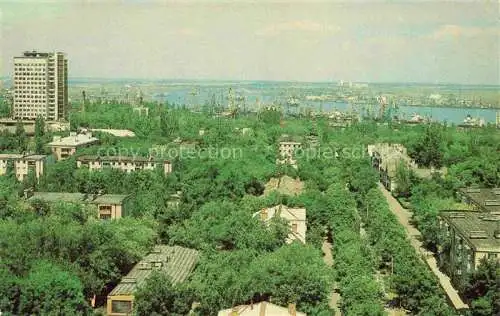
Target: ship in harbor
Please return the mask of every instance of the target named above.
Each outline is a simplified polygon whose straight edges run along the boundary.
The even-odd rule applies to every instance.
[[[486,121],[482,118],[476,117],[472,117],[469,113],[463,121],[463,123],[458,125],[459,127],[466,128],[482,127],[486,125],[485,122]]]

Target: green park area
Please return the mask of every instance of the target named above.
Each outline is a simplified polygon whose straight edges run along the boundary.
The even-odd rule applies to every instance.
[[[416,225],[423,235],[425,245],[431,250],[436,248],[439,238],[438,212],[460,203],[454,195],[458,188],[476,185],[491,188],[500,186],[500,133],[493,126],[463,131],[437,124],[397,125],[365,121],[342,128],[330,126],[328,118],[289,117],[270,108],[256,113],[217,118],[209,107],[197,113],[179,107],[145,103],[150,115],[137,115],[129,104],[88,104],[84,111],[72,112],[70,117],[71,129],[90,128],[131,129],[137,136],[122,138],[95,132],[101,143],[77,151],[76,155],[62,161],[48,162],[39,181],[32,175],[19,182],[10,168],[0,180],[0,309],[3,315],[97,315],[105,313],[106,297],[127,273],[157,244],[175,245],[198,250],[201,255],[196,267],[186,281],[175,285],[163,274],[154,274],[136,291],[134,306],[137,315],[217,315],[218,311],[237,305],[268,301],[281,306],[295,303],[298,311],[314,316],[331,316],[334,312],[329,300],[334,287],[340,294],[339,309],[346,315],[385,315],[396,308],[409,315],[456,315],[434,275],[414,250],[378,187],[379,176],[365,150],[368,144],[384,142],[404,144],[412,158],[422,167],[447,167],[446,176],[417,177],[413,171],[402,166],[396,172],[398,188],[394,195],[411,205]],[[25,200],[23,196],[26,191],[132,194],[134,200],[125,218],[104,221],[94,218],[91,208],[70,203],[50,203]],[[499,266],[485,260],[480,269],[464,281],[463,294],[470,306],[469,315],[497,315],[500,311]],[[96,172],[77,168],[76,159],[79,155],[105,155],[110,153],[167,159],[172,163],[172,172],[167,175],[158,170],[142,170],[128,173],[113,169]],[[264,225],[254,213],[279,204],[307,209],[305,244],[298,241],[286,243],[289,229],[286,221],[276,218]],[[34,138],[26,137],[21,126],[12,134],[1,132],[0,151],[4,153],[31,151],[41,154],[51,154],[45,145],[55,134],[43,131],[43,120],[38,120]],[[297,158],[297,168],[277,164],[279,141],[283,134],[302,140],[304,151]],[[333,266],[324,265],[322,245],[325,239],[332,244]],[[179,204],[171,204],[171,195],[181,192]],[[314,145],[307,145],[312,136],[316,141]],[[95,297],[95,309],[90,306]]]

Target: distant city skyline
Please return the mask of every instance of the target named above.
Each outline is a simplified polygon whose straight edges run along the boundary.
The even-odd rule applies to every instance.
[[[499,4],[495,2],[408,2],[395,4],[371,1],[357,2],[281,2],[255,1],[251,2],[191,1],[180,2],[166,1],[99,1],[60,1],[4,1],[0,2],[0,77],[12,77],[14,57],[27,50],[62,51],[68,55],[69,78],[207,80],[238,81],[277,81],[328,82],[340,80],[359,82],[415,83],[500,84],[500,49]]]

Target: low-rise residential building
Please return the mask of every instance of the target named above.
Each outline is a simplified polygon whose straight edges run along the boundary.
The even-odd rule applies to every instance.
[[[371,158],[372,165],[380,174],[380,181],[386,188],[392,192],[396,191],[397,185],[395,179],[397,167],[401,163],[405,164],[407,168],[417,169],[417,164],[407,155],[407,150],[403,145],[399,144],[377,143],[379,144],[368,145],[367,151]]]
[[[500,188],[460,188],[457,193],[463,202],[470,206],[470,210],[485,212],[500,212]]]
[[[70,134],[68,137],[54,136],[53,141],[48,144],[52,152],[55,156],[57,160],[62,160],[67,158],[75,154],[78,148],[85,147],[98,143],[98,138],[92,137],[92,133],[78,134],[75,132],[70,132]]]
[[[290,232],[286,241],[288,243],[292,243],[295,239],[305,244],[306,240],[306,233],[307,229],[306,218],[306,208],[290,208],[284,205],[278,205],[270,208],[265,208],[258,212],[254,214],[254,217],[259,216],[262,221],[266,222],[273,218],[273,217],[278,216],[284,219],[289,223],[290,227]]]
[[[97,218],[105,220],[114,219],[118,219],[128,215],[128,212],[130,208],[131,200],[131,195],[111,194],[91,194],[62,192],[28,192],[26,198],[27,196],[28,201],[41,200],[50,203],[64,202],[78,204],[82,205],[85,204],[95,205],[97,213]]]
[[[0,175],[6,174],[8,170],[9,163],[12,163],[13,170],[16,176],[19,181],[23,181],[26,176],[31,172],[33,172],[37,180],[40,178],[44,171],[44,166],[46,159],[46,155],[22,154],[0,154]]]
[[[178,191],[175,193],[170,195],[167,201],[167,205],[172,208],[178,208],[180,204],[182,196],[182,191]]]
[[[330,114],[328,114],[329,124],[330,127],[343,128],[349,127],[350,126],[354,123],[355,123],[360,119],[354,114],[347,113],[343,112],[335,111]]]
[[[281,141],[279,144],[279,151],[280,155],[284,158],[292,157],[295,151],[300,149],[302,148],[302,144],[301,142],[289,141]]]
[[[297,168],[297,163],[294,157],[296,151],[302,149],[302,143],[298,141],[295,141],[286,135],[283,135],[279,144],[279,157],[277,160],[277,164],[290,164],[292,167]]]
[[[133,113],[136,114],[140,116],[149,116],[149,109],[148,107],[140,106],[138,107],[133,107]]]
[[[10,133],[14,134],[18,125],[21,124],[27,136],[33,136],[35,133],[35,126],[36,120],[17,120],[10,118],[0,118],[0,131],[6,131]],[[70,126],[68,122],[58,121],[45,121],[45,132],[60,132],[69,131]]]
[[[107,316],[116,316],[131,315],[134,308],[134,294],[137,288],[143,284],[153,271],[159,271],[169,276],[173,284],[184,282],[188,277],[195,267],[199,257],[199,253],[197,250],[176,246],[157,245],[153,251],[144,258],[136,265],[132,269],[108,295],[107,300]]]
[[[100,170],[108,168],[118,169],[128,173],[140,170],[154,170],[161,167],[165,175],[166,175],[172,172],[172,166],[170,161],[166,160],[155,159],[152,157],[148,158],[142,157],[114,156],[95,156],[85,155],[77,158],[77,168],[87,168],[91,171]]]
[[[482,258],[500,260],[500,213],[490,213],[470,211],[444,211],[439,214],[440,232],[440,243],[438,251],[439,263],[450,276],[454,282],[459,282],[467,274],[475,270],[479,265]]]
[[[255,304],[243,305],[236,306],[232,308],[219,311],[217,316],[307,316],[307,314],[300,312],[296,311],[296,304],[289,304],[288,308],[279,306],[268,302],[263,301]]]

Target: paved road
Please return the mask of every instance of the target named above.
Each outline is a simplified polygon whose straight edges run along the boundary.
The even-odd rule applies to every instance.
[[[438,278],[442,288],[443,288],[452,304],[457,309],[464,309],[468,308],[468,305],[464,303],[452,285],[449,277],[447,276],[439,270],[436,260],[432,253],[426,250],[422,245],[422,243],[418,238],[422,235],[415,227],[410,224],[412,213],[408,210],[402,207],[398,201],[393,197],[391,193],[387,191],[383,185],[379,183],[379,188],[385,197],[389,205],[390,209],[396,216],[401,225],[403,225],[411,242],[417,253],[422,255],[425,259],[425,261],[431,270]]]
[[[322,245],[322,250],[324,254],[323,259],[326,265],[330,267],[333,266],[333,259],[332,255],[331,250],[332,245],[326,240],[325,239]],[[340,300],[340,294],[335,291],[332,291],[329,302],[329,306],[335,311],[335,315],[342,315],[341,311],[339,308],[338,304]]]

